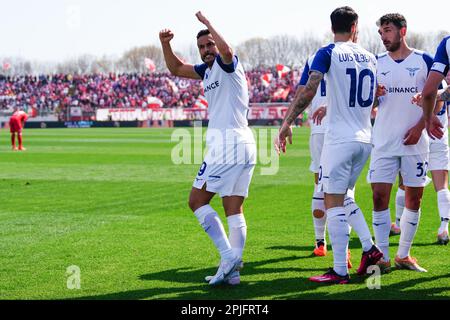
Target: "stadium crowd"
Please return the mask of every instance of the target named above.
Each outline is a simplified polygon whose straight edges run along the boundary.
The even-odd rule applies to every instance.
[[[181,79],[173,76],[168,73],[151,73],[149,74],[108,74],[70,75],[64,74],[33,76],[29,75],[14,76],[8,77],[0,76],[0,110],[7,110],[12,109],[16,106],[27,109],[32,108],[39,112],[63,112],[67,106],[81,106],[84,112],[91,112],[98,108],[116,108],[153,107],[149,103],[149,97],[159,98],[164,108],[182,107],[187,108],[194,107],[197,98],[202,95],[201,81]],[[250,102],[257,103],[284,102],[290,101],[295,91],[295,86],[299,78],[298,71],[290,71],[283,75],[278,74],[275,68],[259,68],[247,72],[247,78],[250,84]],[[264,82],[262,76],[271,74],[269,82]]]

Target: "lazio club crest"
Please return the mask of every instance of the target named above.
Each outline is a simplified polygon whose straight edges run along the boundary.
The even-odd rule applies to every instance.
[[[409,75],[412,77],[414,77],[417,71],[421,69],[419,68],[405,68],[409,71]]]

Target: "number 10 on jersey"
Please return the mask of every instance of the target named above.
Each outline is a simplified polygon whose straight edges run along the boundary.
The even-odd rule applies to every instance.
[[[355,107],[357,102],[360,107],[367,107],[372,106],[373,102],[373,97],[375,82],[375,77],[373,73],[370,69],[362,69],[358,76],[356,68],[348,68],[345,73],[350,76],[350,86],[349,107]],[[370,81],[369,93],[367,98],[363,97],[364,81]],[[367,93],[364,94],[367,95]]]

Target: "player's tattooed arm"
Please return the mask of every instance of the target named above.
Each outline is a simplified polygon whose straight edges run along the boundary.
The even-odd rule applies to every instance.
[[[308,81],[304,87],[299,88],[286,114],[284,122],[285,122],[290,126],[300,114],[308,107],[315,95],[322,79],[324,78],[323,74],[317,71],[311,71]]]
[[[299,114],[303,112],[309,105],[314,97],[317,91],[318,86],[323,78],[323,74],[319,72],[315,71],[311,71],[308,81],[304,87],[298,88],[296,93],[294,99],[289,107],[278,135],[274,142],[275,149],[279,155],[281,152],[286,153],[286,143],[292,144],[292,132],[291,125],[295,120]]]
[[[444,89],[439,91],[438,93],[437,100],[446,101],[450,101],[450,86],[446,86],[448,87]]]
[[[226,64],[230,64],[234,61],[232,60],[234,55],[233,50],[231,47],[225,40],[221,35],[213,26],[209,20],[203,15],[201,11],[200,11],[196,13],[196,15],[197,19],[207,27],[211,34],[214,40],[218,50],[223,62]]]

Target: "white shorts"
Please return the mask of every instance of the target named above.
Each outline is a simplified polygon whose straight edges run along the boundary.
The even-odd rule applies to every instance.
[[[349,142],[338,144],[324,145],[321,158],[321,166],[319,174],[319,182],[320,190],[329,194],[346,194],[348,189],[353,189],[359,176],[365,165],[372,149],[372,145],[367,143],[357,142]]]
[[[222,197],[231,196],[239,196],[248,197],[248,191],[256,162],[256,144],[241,144],[237,145],[225,145],[226,150],[217,153],[210,149],[207,154],[193,183],[193,187],[201,190],[206,182],[206,191],[217,193]]]
[[[311,158],[311,163],[309,169],[311,172],[315,173],[319,173],[320,164],[320,160],[322,152],[325,134],[312,134],[310,137],[310,141],[309,145]]]
[[[444,141],[438,140],[438,141],[430,143],[429,165],[428,168],[429,171],[440,170],[449,170],[449,151],[448,140]]]
[[[372,153],[369,171],[368,174],[368,181],[371,183],[383,183],[394,184],[398,173],[400,172],[405,186],[412,187],[422,187],[427,186],[428,154],[399,156],[379,156],[375,153]]]

